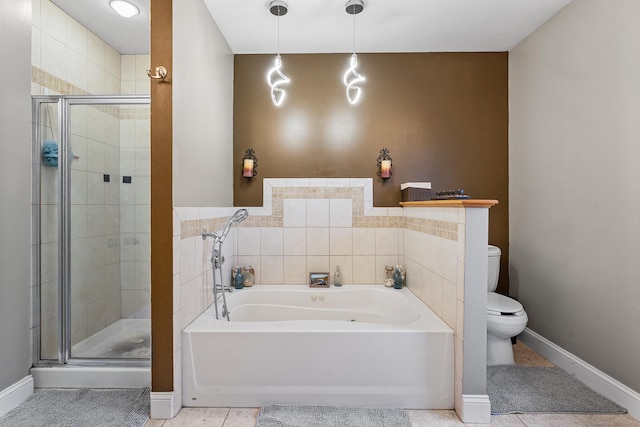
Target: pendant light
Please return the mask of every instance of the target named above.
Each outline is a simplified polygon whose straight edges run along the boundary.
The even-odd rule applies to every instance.
[[[365,78],[357,70],[357,56],[355,52],[355,16],[363,11],[364,7],[364,0],[348,0],[345,5],[345,9],[347,13],[353,15],[353,53],[350,59],[350,65],[343,77],[343,82],[346,87],[346,95],[347,99],[350,104],[355,104],[359,101],[362,91],[358,84],[364,82]]]
[[[281,0],[274,0],[270,2],[269,7],[270,13],[278,17],[277,54],[275,58],[274,65],[267,73],[267,81],[271,90],[271,98],[275,106],[280,106],[283,102],[286,96],[286,93],[280,86],[284,84],[288,84],[291,80],[281,71],[282,62],[280,54],[279,40],[280,32],[279,18],[288,12],[288,7],[287,3]]]

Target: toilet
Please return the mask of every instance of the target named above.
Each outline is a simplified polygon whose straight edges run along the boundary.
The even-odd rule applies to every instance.
[[[487,365],[514,364],[514,361],[511,338],[520,334],[524,329],[528,320],[527,315],[522,306],[518,301],[495,292],[498,283],[501,251],[497,246],[488,245],[488,271],[487,320]]]

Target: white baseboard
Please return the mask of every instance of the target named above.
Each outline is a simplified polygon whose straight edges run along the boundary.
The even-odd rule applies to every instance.
[[[150,392],[150,418],[155,419],[170,419],[175,417],[181,408],[177,406],[179,399],[176,399],[175,392]]]
[[[474,424],[489,424],[491,421],[491,407],[488,395],[468,395],[462,394],[462,408],[461,419],[465,424],[469,423]]]
[[[0,392],[0,417],[17,407],[29,397],[33,394],[34,388],[34,382],[32,376],[29,375],[1,391]]]
[[[66,366],[38,367],[32,368],[30,372],[34,379],[36,388],[136,388],[149,387],[151,383],[151,373],[149,367],[138,368],[126,367],[110,367],[98,366],[94,367],[86,366]]]
[[[595,391],[628,410],[630,415],[640,420],[640,394],[565,350],[530,329],[526,328],[519,337],[522,342],[562,369],[569,373]]]

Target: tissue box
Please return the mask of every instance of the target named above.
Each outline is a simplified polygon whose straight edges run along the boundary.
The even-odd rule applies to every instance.
[[[431,182],[409,182],[401,184],[401,196],[403,202],[416,201],[422,201],[431,199]]]

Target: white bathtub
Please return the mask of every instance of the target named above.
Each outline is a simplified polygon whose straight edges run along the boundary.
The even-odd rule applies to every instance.
[[[305,286],[281,286],[260,285],[227,294],[231,322],[216,320],[212,306],[183,331],[183,406],[254,407],[266,404],[306,404],[348,406],[393,407],[420,409],[453,409],[454,357],[454,336],[452,330],[407,289],[397,290],[378,285],[356,285],[325,289],[312,289]]]

